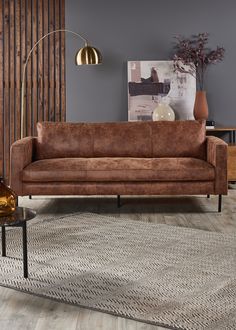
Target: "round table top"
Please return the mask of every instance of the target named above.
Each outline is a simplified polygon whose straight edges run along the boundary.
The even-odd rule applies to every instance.
[[[15,211],[15,212],[10,215],[6,216],[0,216],[0,225],[1,227],[6,226],[19,226],[23,224],[23,222],[29,221],[30,220],[36,217],[37,212],[29,208],[19,207],[17,207]]]

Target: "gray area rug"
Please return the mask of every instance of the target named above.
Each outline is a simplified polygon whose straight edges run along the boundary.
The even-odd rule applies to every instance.
[[[191,229],[159,225],[86,213],[46,219],[28,225],[29,279],[22,278],[21,230],[16,228],[7,230],[7,258],[0,257],[0,285],[69,303],[175,329],[188,329],[192,330],[209,329],[236,329],[236,236]]]

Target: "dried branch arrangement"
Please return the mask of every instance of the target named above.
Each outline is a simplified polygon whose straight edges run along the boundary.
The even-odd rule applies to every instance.
[[[175,53],[173,57],[175,71],[186,73],[190,74],[196,78],[197,84],[199,90],[204,90],[205,76],[206,71],[209,65],[218,63],[223,60],[225,52],[225,48],[218,46],[214,51],[207,47],[209,40],[209,33],[200,33],[197,35],[193,35],[191,39],[187,39],[181,36],[176,36],[175,38],[176,42],[175,47]]]

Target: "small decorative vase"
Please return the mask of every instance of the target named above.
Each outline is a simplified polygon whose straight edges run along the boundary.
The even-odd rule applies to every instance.
[[[154,109],[152,117],[153,121],[174,121],[175,119],[175,114],[173,110],[169,105],[164,103],[161,103]]]
[[[0,217],[3,216],[7,216],[11,214],[15,211],[17,204],[17,197],[15,193],[6,185],[4,183],[2,178],[0,178]]]
[[[208,105],[206,96],[206,92],[204,91],[197,91],[196,94],[194,108],[194,118],[197,120],[201,120],[199,119],[206,120],[208,117]]]

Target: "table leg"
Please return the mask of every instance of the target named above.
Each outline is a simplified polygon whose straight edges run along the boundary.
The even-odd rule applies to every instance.
[[[6,227],[2,226],[2,256],[5,257],[6,255],[6,239],[5,228]]]
[[[24,274],[24,278],[28,278],[28,264],[27,247],[27,229],[26,222],[24,222],[22,226],[23,236],[23,266]]]

